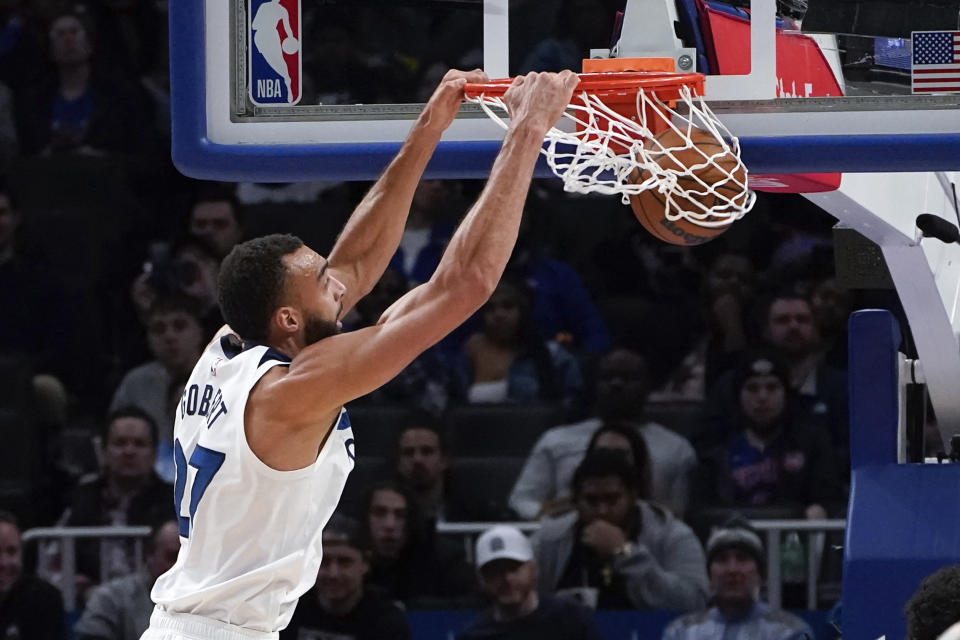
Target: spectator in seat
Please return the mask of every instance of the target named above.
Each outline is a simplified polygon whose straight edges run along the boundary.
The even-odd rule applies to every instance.
[[[138,640],[149,625],[149,620],[154,608],[150,592],[157,578],[171,568],[176,561],[180,549],[179,526],[177,520],[166,520],[153,528],[145,547],[145,565],[143,569],[128,576],[117,578],[101,585],[92,592],[82,616],[73,629],[76,640]]]
[[[784,362],[789,372],[789,386],[796,394],[796,407],[805,422],[819,424],[827,430],[837,451],[843,470],[848,468],[846,462],[849,443],[849,410],[846,373],[824,363],[820,336],[811,304],[806,297],[788,291],[775,295],[765,308],[763,336],[764,343]],[[702,446],[707,446],[728,435],[733,428],[729,417],[736,415],[736,394],[733,389],[733,370],[720,375],[710,392],[704,410],[709,432]]]
[[[600,640],[601,636],[594,626],[590,612],[580,605],[548,595],[540,596],[536,590],[537,569],[530,541],[516,528],[500,524],[485,531],[477,540],[475,556],[480,587],[492,606],[474,620],[456,639],[463,640]]]
[[[102,436],[103,448],[103,469],[100,474],[83,478],[75,489],[69,506],[60,521],[60,526],[148,526],[156,522],[173,517],[172,486],[162,481],[154,470],[157,441],[157,428],[151,417],[137,407],[122,407],[107,416]],[[105,542],[102,547],[96,540],[77,543],[77,570],[83,586],[132,573],[135,566],[132,541],[120,540]],[[101,576],[101,547],[108,556],[102,560],[108,574]]]
[[[735,372],[734,384],[737,408],[734,418],[737,428],[720,446],[705,454],[701,463],[701,490],[696,493],[706,506],[758,507],[769,506],[786,507],[793,506],[812,519],[824,518],[841,503],[842,491],[830,438],[822,426],[805,422],[807,416],[795,409],[793,395],[789,387],[790,372],[770,350],[747,353]]]
[[[456,209],[461,182],[441,180],[422,180],[415,190],[407,222],[399,248],[391,261],[391,268],[399,271],[404,274],[410,283],[417,284],[427,281],[432,275],[455,228],[455,219],[451,218],[448,212]]]
[[[86,13],[72,11],[58,14],[51,22],[48,33],[49,43],[48,55],[55,68],[55,73],[29,90],[24,90],[18,104],[17,121],[22,154],[26,156],[70,151],[95,155],[107,153],[142,154],[155,149],[155,141],[150,134],[152,118],[149,101],[138,85],[119,75],[108,73],[100,66],[94,64],[94,28]]]
[[[375,587],[364,585],[364,578],[369,570],[369,548],[358,522],[336,513],[323,529],[323,556],[315,586],[300,598],[289,625],[279,633],[280,640],[295,640],[329,638],[360,640],[409,640],[411,633],[405,616],[397,605],[389,600]]]
[[[64,354],[74,353],[69,340],[69,307],[62,303],[66,295],[55,283],[55,275],[47,272],[42,263],[25,255],[21,250],[18,236],[23,219],[15,194],[8,183],[0,177],[0,306],[3,310],[3,320],[0,324],[0,353],[22,355],[28,358],[40,373],[34,379],[34,389],[44,422],[60,426],[66,420],[67,406],[67,394],[61,379],[67,380],[73,369],[64,362]]]
[[[194,314],[201,320],[204,337],[213,336],[224,324],[217,300],[217,288],[220,260],[211,245],[203,238],[191,235],[183,237],[170,246],[163,243],[154,243],[151,247],[149,260],[145,263],[143,272],[135,279],[131,289],[131,299],[144,325],[148,324],[148,316],[152,307],[161,297],[188,297]]]
[[[535,555],[539,571],[539,591],[575,598],[598,609],[663,609],[675,611],[691,611],[702,607],[706,601],[707,581],[703,549],[691,529],[667,510],[639,498],[637,470],[620,451],[597,450],[585,458],[575,472],[572,484],[575,512],[544,519],[534,539]]]
[[[213,251],[218,259],[222,260],[243,237],[243,210],[236,197],[228,187],[211,187],[201,191],[194,200],[190,210],[189,227],[190,234],[204,241]]]
[[[704,324],[702,334],[692,349],[670,375],[664,387],[654,394],[655,398],[702,400],[719,375],[735,366],[749,342],[748,337],[751,333],[750,316],[754,302],[754,269],[752,261],[747,255],[727,251],[718,255],[710,264],[703,277],[702,293]]]
[[[5,639],[36,640],[66,640],[67,633],[63,600],[59,591],[52,585],[34,576],[24,573],[22,539],[18,522],[14,514],[0,510],[0,637]]]
[[[476,482],[466,486],[455,485],[449,475],[449,462],[436,421],[429,414],[414,414],[399,434],[396,450],[397,461],[396,468],[397,476],[408,485],[418,499],[418,507],[426,521],[432,523],[439,521],[492,521],[509,519],[511,515],[505,504],[493,504],[476,493]]]
[[[149,415],[153,423],[161,429],[157,446],[157,473],[170,482],[173,478],[173,415],[169,410],[171,393],[184,384],[197,361],[204,343],[203,330],[191,299],[181,296],[170,295],[156,300],[147,316],[146,328],[148,344],[154,359],[127,372],[114,393],[110,407],[112,411],[124,406],[135,406]]]
[[[559,403],[568,408],[576,406],[582,394],[583,382],[581,371],[574,357],[558,343],[541,338],[534,323],[530,297],[521,283],[502,279],[482,310],[482,329],[468,338],[463,348],[464,353],[455,370],[461,395],[471,404],[496,403],[514,403],[527,404],[539,402]]]
[[[524,284],[531,296],[533,308],[533,321],[539,334],[545,339],[559,342],[578,354],[594,356],[610,348],[610,335],[605,322],[580,276],[570,264],[547,256],[535,240],[536,234],[537,216],[534,208],[528,208],[524,213],[517,242],[506,269],[507,278]]]
[[[633,424],[625,422],[605,423],[595,431],[587,447],[586,456],[598,450],[618,452],[625,456],[628,462],[635,468],[637,477],[637,494],[639,498],[648,502],[652,500],[652,485],[649,453],[645,442],[640,433]]]
[[[532,519],[550,510],[557,504],[569,501],[569,488],[573,473],[582,460],[591,437],[604,422],[628,422],[634,424],[642,436],[649,452],[652,481],[651,499],[668,507],[676,514],[682,515],[688,502],[690,477],[696,465],[696,455],[692,446],[687,440],[664,426],[644,420],[643,414],[648,388],[648,374],[645,360],[638,353],[625,349],[613,349],[598,362],[595,384],[595,405],[592,417],[583,421],[551,428],[539,438],[525,464],[509,498],[509,505],[521,518]]]
[[[663,640],[813,640],[814,636],[807,624],[795,616],[783,611],[772,611],[769,605],[759,599],[764,570],[764,553],[760,537],[744,522],[735,520],[714,531],[707,541],[707,561],[713,604],[710,608],[683,616],[672,622],[663,633]]]
[[[472,583],[469,566],[465,562],[458,546],[436,536],[434,531],[426,526],[420,515],[416,499],[408,489],[398,483],[386,482],[375,485],[365,504],[367,532],[370,538],[372,552],[367,583],[384,589],[390,598],[412,606],[417,603],[436,606],[458,604],[471,595]]]
[[[956,597],[960,590],[960,565],[949,565],[938,570],[925,578],[907,603],[904,612],[907,619],[907,640],[935,640],[960,621],[960,600]]]

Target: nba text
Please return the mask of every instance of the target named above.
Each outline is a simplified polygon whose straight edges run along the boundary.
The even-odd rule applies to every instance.
[[[256,95],[258,99],[278,98],[283,95],[283,90],[279,79],[272,80],[268,79],[258,79],[256,82]]]

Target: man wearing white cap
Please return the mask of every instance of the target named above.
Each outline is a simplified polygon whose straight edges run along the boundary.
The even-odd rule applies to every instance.
[[[477,540],[475,557],[481,589],[493,606],[472,622],[466,630],[457,636],[458,640],[602,640],[593,625],[590,612],[574,603],[551,597],[539,597],[536,590],[537,567],[533,560],[533,549],[527,537],[514,527],[499,525],[486,530]]]
[[[784,611],[773,611],[767,603],[758,600],[764,567],[763,547],[759,536],[746,521],[735,519],[712,532],[706,546],[707,564],[714,607],[686,615],[672,622],[663,633],[663,640],[812,640],[814,636],[804,621]]]

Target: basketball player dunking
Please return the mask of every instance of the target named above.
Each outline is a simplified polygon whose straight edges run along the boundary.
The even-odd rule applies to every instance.
[[[175,566],[157,580],[151,596],[157,605],[142,640],[270,639],[288,624],[298,598],[314,583],[321,558],[321,530],[333,512],[354,462],[353,434],[343,404],[381,386],[478,309],[491,294],[514,247],[524,202],[544,134],[559,119],[579,80],[572,72],[532,74],[516,79],[504,98],[512,120],[484,190],[455,233],[430,281],[410,291],[385,312],[376,325],[340,335],[338,319],[374,286],[399,244],[414,190],[443,131],[451,124],[462,100],[463,83],[486,81],[484,73],[450,71],[435,91],[396,157],[352,215],[327,259],[290,236],[269,236],[241,243],[227,256],[221,268],[219,297],[227,325],[204,351],[185,388],[175,422],[176,500],[182,546]]]

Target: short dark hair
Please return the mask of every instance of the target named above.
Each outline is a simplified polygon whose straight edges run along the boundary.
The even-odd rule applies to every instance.
[[[588,445],[587,450],[588,455],[596,450],[596,442],[603,433],[615,433],[627,440],[630,446],[633,459],[633,464],[636,469],[636,487],[637,495],[640,499],[649,500],[652,494],[652,475],[649,451],[637,425],[627,422],[613,422],[604,424],[595,431]]]
[[[960,621],[960,600],[956,597],[960,590],[960,565],[952,565],[942,568],[926,577],[906,605],[904,610],[907,620],[908,640],[934,640],[954,624]]]
[[[345,544],[356,549],[361,552],[366,554],[370,549],[369,540],[364,534],[362,525],[355,519],[339,513],[335,513],[330,519],[323,529],[323,537],[329,536],[340,539]],[[329,543],[325,541],[324,546],[326,547]]]
[[[271,317],[283,295],[287,270],[281,258],[297,250],[304,245],[301,239],[289,234],[273,234],[246,241],[235,246],[223,261],[219,275],[218,292],[219,303],[224,320],[245,341],[261,342],[266,340]]]
[[[795,287],[784,287],[774,292],[765,299],[761,307],[763,314],[761,319],[764,326],[769,322],[770,313],[774,304],[779,301],[784,300],[799,300],[805,302],[812,312],[812,304],[810,296]]]
[[[149,537],[144,542],[144,547],[143,551],[144,555],[148,555],[152,553],[156,547],[158,537],[162,529],[169,524],[172,523],[179,527],[179,520],[172,518],[164,518],[160,519],[154,519],[151,525]]]
[[[197,323],[202,325],[202,320],[198,312],[198,307],[199,303],[191,297],[185,294],[177,292],[171,292],[157,297],[150,306],[146,314],[148,320],[156,315],[160,314],[181,312],[193,318]]]
[[[158,428],[156,423],[152,417],[140,407],[133,405],[127,405],[118,408],[110,412],[107,416],[102,428],[101,434],[104,446],[109,438],[111,426],[118,420],[124,418],[135,418],[144,421],[148,426],[151,442],[155,448],[158,443]]]
[[[394,449],[395,454],[399,457],[400,447],[400,443],[403,437],[408,431],[416,429],[429,431],[437,436],[441,453],[445,453],[447,449],[445,436],[440,421],[432,414],[423,410],[413,410],[407,414],[397,432]]]
[[[602,478],[614,476],[619,478],[627,489],[638,492],[639,479],[636,467],[630,463],[622,453],[615,451],[600,449],[587,454],[574,473],[571,485],[573,495],[578,496],[584,482],[588,479]]]

